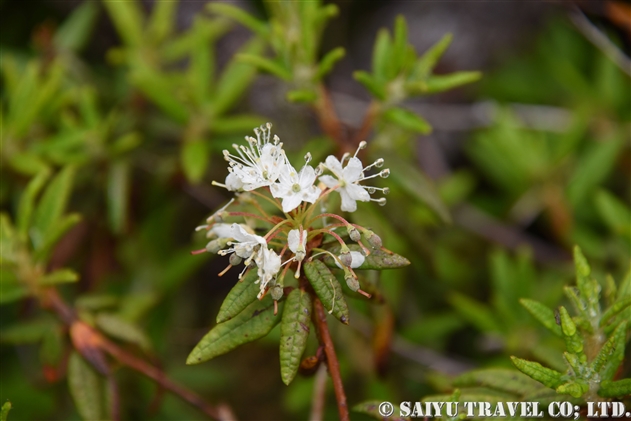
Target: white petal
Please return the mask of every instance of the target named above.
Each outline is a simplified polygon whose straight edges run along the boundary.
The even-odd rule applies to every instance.
[[[319,177],[319,180],[327,186],[327,187],[332,188],[340,184],[338,180],[338,179],[335,178],[329,175],[324,175]]]
[[[356,201],[350,197],[350,196],[346,190],[346,188],[341,188],[336,191],[338,191],[340,195],[342,200],[341,205],[341,210],[344,211],[348,212],[352,212],[356,211],[357,208]]]
[[[342,177],[343,171],[342,165],[338,159],[332,155],[330,155],[326,158],[325,163],[326,167],[332,172],[339,178]]]
[[[210,231],[214,233],[218,238],[232,238],[232,226],[231,224],[223,223],[217,223],[212,226],[212,227]]]
[[[317,200],[320,195],[321,191],[317,187],[312,185],[310,188],[301,192],[302,201],[313,203]]]
[[[363,176],[362,175],[363,165],[359,159],[355,157],[351,157],[343,171],[343,175],[344,179],[347,183],[353,183]]]
[[[289,232],[287,237],[287,241],[288,247],[293,253],[296,253],[300,244],[300,233],[298,229],[294,229]]]
[[[299,185],[304,189],[306,189],[313,185],[316,178],[315,170],[311,166],[305,165],[301,170],[298,176],[299,180]]]
[[[241,180],[235,173],[231,172],[230,172],[226,178],[225,182],[226,188],[230,191],[236,191],[242,189],[243,185],[242,181]]]
[[[284,197],[282,202],[283,212],[287,213],[293,210],[299,206],[302,200],[301,199],[300,195],[298,194],[293,193]]]
[[[370,201],[370,194],[366,191],[364,187],[356,184],[348,184],[345,188],[349,195],[352,199],[367,202],[365,201]]]

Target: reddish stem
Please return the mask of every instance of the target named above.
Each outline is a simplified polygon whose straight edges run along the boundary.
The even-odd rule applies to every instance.
[[[318,298],[314,298],[314,320],[316,328],[319,334],[319,338],[324,348],[328,368],[333,384],[337,402],[339,415],[341,421],[349,421],[349,415],[346,397],[344,390],[338,361],[328,327],[326,318],[327,314],[321,302]]]

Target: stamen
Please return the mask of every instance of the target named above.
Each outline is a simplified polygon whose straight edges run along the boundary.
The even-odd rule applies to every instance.
[[[353,157],[356,157],[360,150],[364,149],[366,147],[367,143],[366,141],[361,141],[359,144],[357,149]]]
[[[207,252],[207,251],[204,247],[204,249],[195,250],[190,252],[192,256],[193,255],[196,255],[201,254]]]
[[[357,292],[361,294],[370,299],[371,298],[371,294],[368,293],[360,289],[358,289]]]
[[[223,276],[226,272],[228,272],[229,269],[233,267],[232,263],[231,265],[230,263],[226,268],[219,273],[218,276],[219,277]]]

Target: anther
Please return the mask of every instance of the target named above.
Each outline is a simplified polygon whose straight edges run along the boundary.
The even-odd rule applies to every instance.
[[[379,176],[383,178],[387,178],[390,174],[390,170],[388,169],[383,169],[379,174]]]

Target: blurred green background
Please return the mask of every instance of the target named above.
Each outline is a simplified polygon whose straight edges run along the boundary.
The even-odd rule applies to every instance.
[[[358,133],[370,142],[369,156],[385,158],[393,176],[380,182],[391,189],[385,208],[362,204],[350,218],[377,231],[386,246],[413,262],[404,269],[368,275],[381,289],[387,305],[351,298],[351,326],[330,323],[351,406],[367,399],[401,401],[449,391],[451,376],[479,367],[511,367],[510,354],[562,368],[563,341],[549,334],[517,303],[520,297],[535,299],[553,308],[563,302],[563,286],[573,283],[572,247],[579,244],[601,283],[609,273],[619,282],[628,270],[631,250],[631,93],[629,77],[629,4],[609,1],[582,4],[531,2],[332,2],[338,10],[322,29],[303,34],[298,51],[273,42],[303,31],[310,17],[286,15],[283,7],[254,1],[230,2],[263,21],[273,21],[271,38],[203,2],[4,1],[0,2],[2,127],[0,201],[8,219],[19,225],[25,196],[39,197],[30,180],[43,173],[57,188],[35,200],[34,225],[24,222],[20,246],[3,242],[2,296],[0,311],[0,402],[13,402],[8,420],[81,419],[65,381],[71,347],[66,328],[20,285],[21,251],[48,272],[67,267],[78,274],[78,281],[57,287],[64,298],[86,320],[210,402],[227,402],[240,420],[307,419],[310,409],[313,377],[299,377],[287,388],[278,376],[278,328],[266,338],[199,366],[185,366],[186,356],[214,321],[223,299],[236,280],[236,273],[216,277],[228,259],[188,253],[205,242],[193,229],[230,197],[210,181],[223,181],[227,172],[221,151],[267,120],[295,158],[310,150],[316,163],[330,153],[347,150]],[[454,38],[440,59],[429,67],[428,85],[396,96],[389,78],[385,95],[354,71],[379,72],[379,47],[373,47],[380,27],[392,32],[397,14],[406,18],[408,43],[420,56],[450,32]],[[121,419],[156,420],[204,419],[204,415],[136,373],[112,363],[119,390]],[[335,137],[322,123],[322,87],[336,109],[341,130]],[[301,77],[328,52],[342,46],[346,54],[335,65],[310,78]],[[325,420],[338,416],[330,383]],[[380,110],[368,130],[361,130],[371,103]],[[482,75],[460,73],[461,81],[440,76],[478,70]],[[627,358],[620,377],[630,377],[631,365]],[[256,57],[276,57],[276,68]],[[305,355],[315,354],[315,339]],[[3,221],[3,241],[9,229]]]

